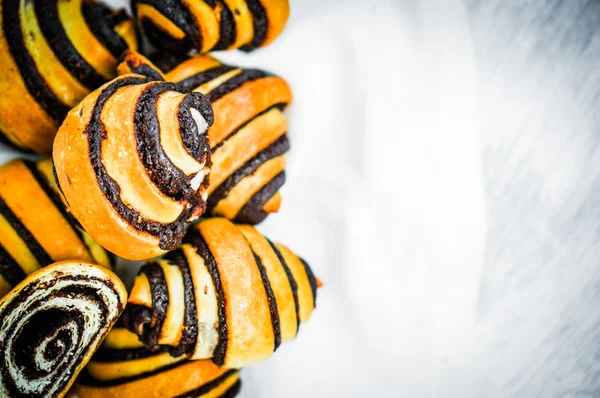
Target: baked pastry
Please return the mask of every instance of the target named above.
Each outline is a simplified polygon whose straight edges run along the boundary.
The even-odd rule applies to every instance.
[[[102,345],[92,358],[75,383],[73,390],[79,398],[101,398],[146,397],[166,398],[173,397],[232,398],[236,396],[241,386],[238,370],[221,368],[207,360],[191,361],[184,355],[176,358],[171,356],[164,350],[153,353],[143,347],[136,335],[117,324],[111,331]]]
[[[69,1],[47,0],[41,1],[19,0],[0,0],[0,64],[2,68],[0,75],[0,137],[10,144],[19,148],[44,154],[50,154],[57,129],[69,110],[73,107],[88,93],[116,76],[117,59],[126,48],[137,48],[137,35],[134,23],[122,10],[113,11],[103,4],[92,0],[73,0]]]
[[[114,261],[114,256],[107,252],[87,235],[66,210],[54,181],[51,159],[47,158],[36,162],[17,159],[0,166],[0,297],[2,297],[28,275],[42,267],[61,260],[79,260],[91,262],[110,268]]]
[[[120,76],[88,95],[68,115],[58,132],[54,144],[53,160],[59,185],[71,212],[95,241],[115,254],[130,260],[141,260],[150,258],[176,248],[181,242],[187,223],[199,217],[206,209],[206,178],[210,164],[209,148],[205,131],[214,122],[210,102],[200,93],[185,94],[176,84],[156,81],[140,75],[130,74]]]
[[[206,95],[212,103],[216,123],[208,131],[211,150],[212,165],[208,193],[207,215],[224,217],[242,224],[256,224],[264,220],[269,213],[278,211],[282,200],[279,190],[285,181],[285,152],[289,150],[287,121],[282,111],[292,100],[291,89],[285,81],[264,71],[224,65],[210,56],[195,56],[183,62],[165,74],[167,81],[176,82],[182,90],[200,92]]]
[[[301,322],[308,320],[315,306],[317,281],[308,265],[284,246],[270,241],[251,226],[237,226],[222,218],[212,218],[201,221],[188,232],[183,245],[160,260],[144,264],[136,278],[123,317],[127,327],[138,335],[145,346],[154,351],[167,347],[172,356],[186,354],[192,359],[211,358],[216,365],[232,368],[239,368],[267,358],[284,342],[295,338]]]
[[[41,269],[30,275],[0,301],[0,397],[63,397],[76,377],[98,347],[120,314],[126,302],[126,291],[120,280],[112,272],[93,264],[74,261],[62,261]]]
[[[192,50],[201,53],[218,50],[226,50],[239,48],[245,51],[251,51],[259,47],[269,45],[282,31],[289,16],[289,0],[132,0],[132,6],[139,25],[152,44],[161,50],[180,53]]]

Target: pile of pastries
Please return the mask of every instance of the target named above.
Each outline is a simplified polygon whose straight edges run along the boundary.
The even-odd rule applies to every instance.
[[[5,143],[33,156],[15,159],[0,167],[0,397],[235,397],[241,389],[240,368],[269,358],[282,342],[293,340],[315,307],[319,281],[304,260],[281,243],[274,243],[253,227],[280,208],[289,140],[285,109],[293,99],[287,81],[266,71],[223,64],[207,52],[237,49],[248,52],[271,43],[283,30],[289,15],[288,0],[132,0],[133,18],[124,10],[114,10],[95,0],[0,0],[0,136]],[[144,261],[132,285],[126,287],[113,270],[118,258]]]

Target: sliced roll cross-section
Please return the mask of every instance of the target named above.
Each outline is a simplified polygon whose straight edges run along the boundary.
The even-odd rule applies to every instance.
[[[111,272],[103,268],[89,263],[66,261],[53,264],[30,275],[0,301],[0,388],[0,397],[63,397],[75,379],[96,350],[119,316],[126,302],[126,291],[119,279]]]
[[[256,224],[264,220],[270,212],[278,212],[281,201],[279,190],[285,182],[285,170],[286,160],[284,154],[289,148],[287,120],[282,111],[293,99],[289,85],[282,79],[261,70],[240,68],[223,64],[209,56],[195,56],[183,62],[165,74],[167,81],[176,82],[182,90],[204,93],[212,103],[216,123],[209,129],[212,163],[207,214],[224,217],[242,224]]]
[[[230,368],[238,368],[266,359],[277,349],[281,342],[289,341],[297,335],[301,322],[308,320],[315,306],[318,281],[307,264],[284,246],[270,241],[251,226],[237,226],[222,218],[201,220],[187,235],[183,245],[160,260],[144,265],[135,280],[124,316],[126,326],[138,335],[143,343],[152,351],[166,349],[173,356],[187,355],[193,359],[211,358],[215,364]]]
[[[215,398],[233,398],[238,394],[241,384],[238,370],[221,368],[208,360],[190,361],[185,354],[174,358],[164,349],[152,352],[145,348],[135,335],[117,323],[78,378],[73,390],[79,398],[155,397],[159,398],[184,397]]]
[[[0,297],[3,296],[27,276],[40,268],[60,260],[79,260],[92,262],[111,269],[115,257],[106,251],[89,237],[67,211],[54,180],[51,159],[47,158],[36,162],[18,159],[0,166]]]
[[[73,107],[88,93],[116,76],[117,59],[126,48],[138,48],[135,24],[122,10],[113,11],[103,4],[92,0],[47,0],[41,1],[19,0],[0,0],[0,93],[0,136],[5,142],[22,149],[39,153],[50,154],[57,129],[69,110]]]
[[[259,47],[268,45],[282,32],[289,17],[289,0],[284,0],[132,0],[135,15],[142,30],[153,45],[162,50],[183,53],[190,51],[202,53],[218,50],[240,49],[244,51],[251,51]]]
[[[113,253],[130,260],[148,259],[178,246],[185,232],[186,223],[198,218],[206,209],[207,176],[210,165],[209,147],[206,131],[214,121],[210,102],[200,93],[185,93],[176,85],[133,74],[120,76],[90,94],[70,112],[59,130],[54,145],[53,159],[59,187],[72,213],[94,240]]]

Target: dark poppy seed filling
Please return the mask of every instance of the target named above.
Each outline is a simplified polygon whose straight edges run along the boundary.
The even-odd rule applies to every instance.
[[[281,253],[277,247],[268,239],[267,239],[271,247],[275,253],[284,270],[289,281],[293,296],[295,308],[297,324],[297,331],[300,326],[299,304],[298,295],[298,286],[292,274]],[[305,269],[310,269],[309,267]]]
[[[181,357],[171,360],[165,359],[166,349],[154,353],[143,347],[131,347],[132,339],[137,336],[118,325],[112,329],[104,343],[96,353],[78,378],[74,391],[82,397],[91,396],[152,396],[187,397],[209,396],[222,397],[235,397],[239,391],[239,370],[218,368],[212,361],[206,360],[191,361]],[[127,369],[126,375],[119,369]]]
[[[179,395],[173,398],[197,397],[200,397],[208,393],[221,384],[237,372],[236,370],[229,370],[219,377],[204,385],[196,389],[187,392],[187,393]]]
[[[268,20],[265,9],[259,0],[247,0],[246,2],[249,9],[252,14],[253,18],[254,38],[248,45],[241,47],[242,51],[250,52],[256,49],[262,45],[265,40],[267,35],[268,25]]]
[[[74,0],[70,1],[54,0],[33,1],[27,0],[8,0],[2,2],[0,44],[0,54],[5,72],[0,79],[6,90],[1,94],[11,100],[0,104],[0,140],[23,150],[46,155],[51,153],[54,135],[69,111],[87,94],[115,76],[116,63],[120,54],[130,47],[136,49],[138,42],[133,22],[122,9],[114,11],[102,3],[91,0]],[[28,111],[27,118],[16,116],[22,108]]]
[[[111,269],[114,259],[79,228],[77,222],[67,210],[54,183],[54,178],[50,159],[43,159],[36,162],[19,159],[15,159],[0,167],[0,219],[5,220],[0,226],[0,278],[7,282],[10,288],[15,286],[29,274],[41,267],[47,266],[53,262],[68,259],[76,259],[95,262]],[[0,288],[0,297],[9,292],[4,288]],[[35,207],[35,217],[30,211]],[[37,217],[45,221],[37,222]],[[56,240],[62,244],[55,244]]]
[[[249,224],[253,225],[261,222],[270,214],[262,209],[265,203],[274,196],[285,183],[285,173],[283,170],[250,198],[237,214],[233,220],[242,224]]]
[[[222,366],[225,360],[229,336],[227,321],[226,308],[227,303],[223,289],[218,266],[214,257],[202,237],[200,233],[196,234],[189,234],[189,241],[196,250],[199,256],[202,257],[210,275],[217,295],[218,311],[218,333],[219,337],[217,345],[214,350],[213,355],[213,361],[217,366]]]
[[[256,253],[253,252],[256,264],[259,270],[262,282],[267,298],[273,331],[274,337],[274,344],[273,351],[277,350],[281,343],[281,336],[279,316],[277,306],[277,302],[274,293],[262,262]]]
[[[193,360],[210,359],[216,365],[228,368],[238,368],[264,359],[271,355],[283,341],[288,341],[296,337],[300,321],[306,321],[315,307],[313,287],[318,285],[309,266],[285,247],[272,243],[251,226],[238,226],[223,218],[209,218],[199,222],[186,235],[183,246],[168,254],[162,264],[169,277],[163,280],[154,274],[155,262],[144,265],[135,281],[124,316],[126,327],[140,337],[142,343],[151,351],[165,350],[173,357],[182,355]],[[180,337],[166,338],[175,330],[181,330]],[[175,307],[182,296],[186,308]],[[154,336],[164,336],[160,342]]]
[[[245,84],[245,83],[271,76],[269,73],[261,70],[253,69],[243,69],[242,72],[229,79],[210,92],[207,96],[210,101],[214,102]]]
[[[185,256],[181,251],[172,251],[165,256],[165,258],[177,265],[181,270],[184,287],[184,299],[185,303],[184,322],[183,328],[178,346],[174,347],[170,347],[170,352],[172,356],[179,356],[191,353],[195,347],[197,339],[198,329],[196,302],[193,283],[190,268]]]
[[[244,178],[253,173],[263,164],[267,161],[283,154],[289,150],[289,142],[287,135],[283,135],[268,147],[260,152],[232,174],[212,192],[208,200],[207,211],[211,212],[220,201],[227,197],[232,188],[240,182]]]
[[[15,60],[29,92],[46,112],[55,120],[62,121],[69,110],[69,107],[60,101],[55,94],[51,91],[46,82],[39,72],[35,62],[25,46],[21,25],[22,22],[19,13],[22,6],[22,0],[4,0],[2,7],[2,14],[4,34],[10,51]]]
[[[30,231],[26,228],[15,214],[2,198],[0,196],[0,214],[12,227],[27,246],[39,264],[47,265],[53,262],[48,254],[35,238]]]
[[[63,395],[78,373],[78,367],[89,360],[123,309],[126,292],[121,282],[113,274],[108,274],[96,265],[73,262],[60,262],[36,272],[23,284],[18,285],[7,297],[0,306],[0,359],[4,365],[0,369],[0,395],[12,397],[52,397]]]
[[[278,210],[280,201],[278,190],[285,181],[284,173],[285,163],[284,155],[290,148],[284,111],[291,99],[291,91],[283,80],[263,70],[239,68],[222,64],[208,56],[196,56],[180,62],[180,67],[173,67],[174,60],[165,58],[164,63],[173,68],[165,76],[166,80],[176,83],[180,89],[188,92],[197,91],[203,92],[212,103],[215,116],[215,123],[208,133],[211,149],[212,168],[208,193],[207,215],[222,216],[235,221],[256,224],[264,220],[269,214]],[[260,182],[250,184],[252,188],[242,195],[237,187],[253,179]],[[233,113],[231,109],[239,100],[248,110]],[[244,153],[239,149],[240,145],[252,148]],[[224,161],[236,157],[236,162]]]
[[[69,209],[93,239],[115,254],[132,260],[150,258],[177,247],[183,237],[187,223],[199,217],[206,210],[206,193],[210,160],[209,146],[206,131],[214,121],[210,101],[200,93],[184,93],[174,84],[132,74],[127,74],[114,80],[88,96],[71,112],[57,135],[55,142],[54,165],[63,195],[69,205]],[[130,53],[123,60],[120,70],[128,71],[144,65],[151,69],[151,64],[140,62]],[[80,155],[89,158],[89,166],[83,170],[79,167]],[[84,173],[78,180],[83,182],[72,184],[70,173]],[[92,195],[86,189],[93,183],[97,183]],[[112,227],[101,227],[106,219]],[[124,228],[122,221],[126,222],[132,229]],[[128,173],[121,173],[124,167],[128,167]],[[91,205],[95,212],[87,211]]]
[[[202,54],[212,51],[224,50],[238,48],[244,51],[252,51],[259,47],[267,44],[281,33],[289,16],[289,7],[288,0],[269,1],[264,4],[258,0],[244,0],[242,6],[245,10],[239,8],[231,9],[225,0],[198,0],[198,4],[191,6],[181,0],[132,0],[132,7],[140,25],[151,43],[160,50],[181,53],[198,52]],[[144,12],[145,7],[153,8],[152,12]]]
[[[121,9],[116,11],[112,10],[102,3],[94,1],[84,1],[82,5],[82,12],[86,22],[96,38],[114,55],[118,56],[128,49],[127,43],[123,39],[123,38],[115,33],[115,28],[120,24],[129,20],[125,10]]]

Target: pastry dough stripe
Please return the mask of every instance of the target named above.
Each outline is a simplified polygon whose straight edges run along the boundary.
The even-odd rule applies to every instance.
[[[176,82],[180,89],[188,92],[193,90],[200,86],[217,78],[237,68],[231,66],[225,65],[221,65],[195,74],[177,82]]]
[[[253,20],[254,36],[251,42],[244,46],[240,47],[241,50],[249,52],[261,46],[266,39],[269,26],[269,22],[265,8],[263,6],[259,0],[245,0],[252,16]]]
[[[289,141],[286,133],[284,134],[266,148],[261,151],[255,156],[249,160],[236,170],[216,188],[214,190],[208,199],[207,212],[211,212],[218,204],[222,200],[226,198],[231,190],[244,178],[252,174],[263,164],[269,160],[282,155],[289,150]]]
[[[69,72],[74,77],[89,90],[93,90],[103,84],[107,79],[97,72],[80,54],[69,39],[65,31],[63,24],[59,17],[58,1],[49,1],[40,1],[34,2],[34,9],[42,32],[49,46],[60,62]]]
[[[228,140],[232,138],[241,130],[247,126],[261,116],[275,109],[279,109],[279,110],[283,111],[285,104],[275,104],[259,112],[246,121],[242,123],[219,142],[215,144],[212,148],[213,153],[225,144]]]
[[[264,71],[256,69],[243,69],[241,73],[237,74],[207,94],[208,99],[213,103],[217,101],[221,98],[241,87],[246,83],[268,77],[272,77],[273,75]]]
[[[108,387],[121,385],[149,377],[184,366],[188,363],[184,358],[173,358],[173,361],[168,363],[167,365],[162,365],[148,371],[134,374],[135,375],[104,380],[97,380],[91,375],[89,371],[84,373],[80,378],[79,382],[85,385],[104,387]],[[156,355],[148,356],[149,362],[152,363],[152,357],[158,358],[163,356],[163,352]],[[126,361],[116,361],[113,363],[124,367],[129,364],[120,363]],[[93,361],[88,364],[93,366],[96,362]],[[110,364],[114,362],[108,362],[105,364]]]
[[[4,0],[2,6],[2,23],[4,30],[4,35],[8,45],[10,52],[16,63],[29,93],[54,120],[62,120],[69,110],[69,107],[62,103],[50,89],[44,79],[41,75],[32,57],[25,46],[24,41],[21,24],[20,14],[19,16],[21,0]]]
[[[173,262],[181,270],[184,288],[184,301],[185,305],[184,312],[184,324],[178,345],[169,351],[171,355],[178,356],[191,353],[195,347],[197,338],[198,328],[196,301],[190,268],[189,264],[185,256],[179,249],[166,254],[165,258]]]
[[[47,265],[53,262],[49,255],[25,226],[21,222],[18,218],[7,205],[2,197],[0,197],[0,213],[13,228],[29,249],[40,265]]]
[[[234,219],[235,222],[243,224],[257,224],[263,221],[269,214],[263,210],[264,204],[275,195],[284,184],[285,182],[285,172],[284,170],[272,179],[250,198],[239,211]]]
[[[296,335],[300,327],[299,307],[298,292],[298,287],[296,282],[292,274],[290,269],[281,253],[278,249],[270,239],[266,238],[269,244],[275,253],[281,265],[285,272],[289,282],[292,292],[294,300],[296,313],[297,324]]]
[[[210,250],[204,239],[200,230],[196,229],[194,233],[189,233],[183,243],[189,243],[194,247],[199,256],[203,258],[206,267],[212,278],[214,287],[217,294],[218,312],[219,321],[218,328],[218,342],[213,353],[213,362],[219,366],[223,365],[227,352],[229,335],[227,321],[227,305],[219,270],[216,260]]]
[[[203,397],[222,397],[227,390],[232,392],[239,379],[239,370],[235,369],[230,370],[218,367],[208,360],[190,361],[184,357],[176,358],[174,362],[165,361],[164,349],[159,350],[158,355],[145,348],[141,348],[136,350],[112,348],[107,347],[106,341],[110,340],[118,346],[130,339],[137,339],[137,335],[118,325],[111,330],[104,343],[96,353],[86,369],[79,378],[75,390],[81,398],[134,396],[134,392],[141,396],[180,396],[191,397],[201,393]],[[119,369],[130,369],[135,366],[135,371],[129,373],[126,377],[120,376]],[[113,377],[96,377],[103,368],[105,371],[102,376],[109,370]],[[141,357],[144,361],[135,361]],[[99,358],[106,359],[99,362]],[[132,357],[129,353],[134,352]]]
[[[96,132],[103,131],[102,123],[100,116],[105,103],[122,87],[152,82],[148,79],[139,77],[128,77],[117,79],[105,87],[97,99],[90,120],[87,125],[84,134],[88,135],[88,143],[89,157],[100,188],[117,213],[134,228],[138,230],[160,238],[159,247],[164,250],[171,250],[175,248],[173,242],[179,242],[179,237],[185,234],[184,226],[178,221],[171,223],[162,223],[146,218],[136,210],[125,205],[120,197],[118,184],[108,174],[102,163],[102,142],[104,138]],[[190,214],[195,208],[191,205],[179,218],[188,219]]]
[[[63,217],[68,223],[74,233],[78,238],[80,243],[87,248],[89,252],[89,247],[85,242],[82,231],[74,225],[75,221],[71,214],[67,212],[66,208],[57,192],[52,188],[43,174],[36,166],[34,162],[28,161],[24,161],[25,166],[28,168],[33,177],[37,182],[40,188],[45,192],[47,196],[54,205],[55,209],[60,212]]]
[[[248,247],[253,253],[256,265],[259,271],[264,290],[267,297],[274,337],[274,347],[273,351],[277,350],[281,343],[281,337],[280,322],[276,298],[272,288],[264,266],[260,258],[252,248],[248,241]]]

